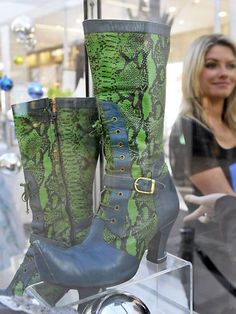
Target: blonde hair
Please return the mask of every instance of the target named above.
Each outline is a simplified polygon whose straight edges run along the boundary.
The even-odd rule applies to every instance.
[[[208,128],[208,127],[204,122],[203,117],[202,119],[201,91],[199,78],[201,73],[204,66],[205,58],[206,53],[208,52],[210,48],[216,45],[220,45],[225,46],[230,48],[236,57],[236,47],[233,41],[227,37],[221,34],[208,34],[199,37],[191,44],[187,52],[184,60],[182,78],[182,106],[183,104],[182,114],[189,116],[200,121],[204,126]],[[236,133],[236,86],[231,94],[225,101],[225,106],[223,116],[223,120],[232,131]]]

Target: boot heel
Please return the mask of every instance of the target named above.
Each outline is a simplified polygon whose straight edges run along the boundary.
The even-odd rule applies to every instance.
[[[169,235],[175,220],[174,220],[160,230],[157,231],[155,235],[149,243],[148,248],[147,256],[147,260],[153,263],[159,264],[165,261],[167,257],[166,246]]]

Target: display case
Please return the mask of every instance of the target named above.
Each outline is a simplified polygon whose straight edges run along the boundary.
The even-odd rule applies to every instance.
[[[57,305],[58,307],[69,306],[77,309],[79,306],[79,313],[85,313],[87,308],[94,304],[94,308],[97,305],[102,303],[106,298],[106,296],[113,295],[113,299],[115,300],[114,296],[117,294],[116,304],[117,309],[123,301],[128,299],[122,298],[122,294],[127,294],[137,298],[143,302],[149,310],[151,314],[174,314],[193,313],[192,284],[192,264],[180,258],[168,253],[166,262],[159,265],[147,261],[146,256],[143,257],[138,271],[132,279],[120,285],[108,288],[98,293],[86,298],[78,300],[70,291]],[[74,297],[77,300],[72,301]],[[112,303],[112,297],[110,301]]]

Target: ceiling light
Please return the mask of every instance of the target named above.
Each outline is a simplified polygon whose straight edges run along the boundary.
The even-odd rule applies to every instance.
[[[60,25],[52,25],[40,24],[36,24],[36,29],[39,29],[51,31],[60,31],[58,32],[64,31],[64,27]],[[83,34],[83,32],[81,28],[77,29],[77,28],[68,27],[67,30],[70,32],[74,32]]]
[[[222,11],[218,13],[218,16],[221,17],[226,17],[227,16],[227,12],[226,11]]]
[[[168,8],[168,12],[171,13],[177,12],[176,11],[176,7],[172,6]]]
[[[180,20],[179,20],[178,24],[181,25],[182,25],[186,22],[182,19]]]
[[[137,6],[132,4],[124,3],[119,1],[111,0],[107,0],[107,3],[110,4],[120,7],[132,9],[137,9]]]
[[[59,48],[54,50],[51,52],[51,54],[53,57],[57,57],[63,55],[63,50]]]
[[[38,29],[42,29],[53,30],[53,31],[58,30],[64,30],[64,28],[62,26],[58,25],[54,25],[40,24],[36,24],[36,28]]]
[[[192,3],[195,4],[199,4],[200,2],[200,0],[193,0]]]
[[[145,12],[149,12],[149,8],[147,7],[142,7],[142,11]]]

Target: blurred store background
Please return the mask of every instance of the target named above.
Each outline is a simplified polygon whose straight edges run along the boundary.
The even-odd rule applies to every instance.
[[[56,0],[48,1],[18,0],[10,1],[0,0],[0,12],[2,12],[0,19],[0,76],[7,75],[14,82],[14,87],[10,92],[11,96],[9,100],[13,103],[32,98],[29,94],[30,83],[39,83],[32,86],[37,90],[41,85],[43,95],[61,94],[70,95],[76,93],[83,96],[84,92],[84,55],[82,22],[84,18],[84,0]],[[101,18],[130,19],[159,21],[171,24],[171,48],[168,69],[168,82],[171,87],[171,93],[167,93],[167,115],[168,119],[167,128],[175,118],[175,114],[173,110],[177,110],[180,94],[178,89],[181,75],[181,62],[187,46],[194,38],[203,33],[216,31],[226,33],[236,38],[234,23],[236,1],[229,0],[118,0],[101,0]],[[96,1],[87,1],[89,18],[96,17]],[[171,108],[169,113],[169,103]]]
[[[21,198],[22,191],[20,184],[23,180],[17,144],[14,135],[14,128],[12,120],[10,105],[35,98],[57,96],[85,96],[85,58],[82,23],[84,19],[84,3],[87,2],[87,12],[89,18],[97,18],[97,1],[67,0],[0,0],[0,149],[0,246],[1,250],[0,257],[0,288],[6,286],[11,279],[21,260],[27,244],[28,229],[31,219],[30,214],[26,214],[26,207]],[[178,112],[181,100],[181,82],[182,60],[187,47],[192,40],[202,34],[212,32],[221,32],[230,36],[236,40],[236,0],[231,0],[101,0],[101,17],[105,19],[125,19],[148,20],[171,24],[171,47],[167,71],[166,116],[165,131],[167,144],[170,130]],[[6,237],[6,231],[9,227],[16,234],[15,243]],[[12,244],[12,249],[7,257],[3,248],[9,240]]]

